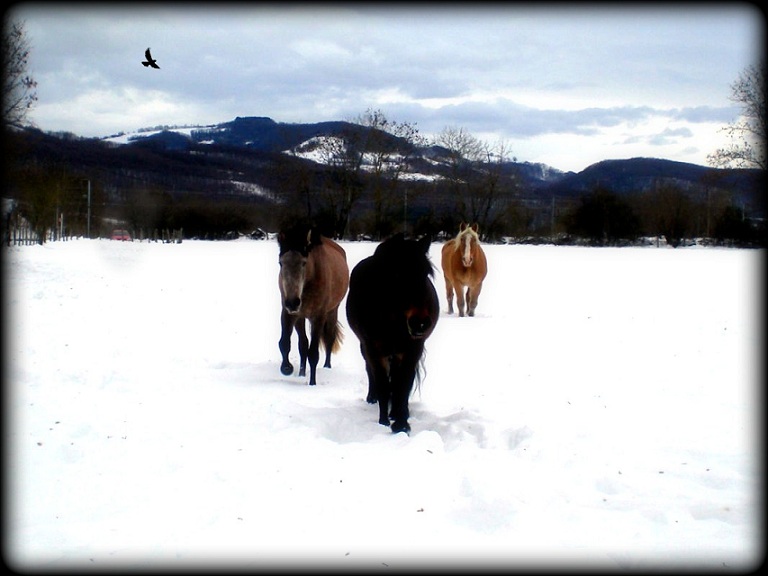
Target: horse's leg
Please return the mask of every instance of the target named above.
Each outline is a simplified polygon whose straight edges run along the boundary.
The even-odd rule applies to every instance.
[[[314,386],[316,383],[316,370],[319,359],[319,347],[321,336],[323,329],[323,323],[321,319],[317,319],[310,322],[310,331],[311,335],[307,352],[307,358],[309,362],[310,372],[309,385]]]
[[[457,306],[460,318],[465,315],[465,304],[464,285],[458,284],[455,291],[456,293]]]
[[[448,313],[453,315],[454,310],[453,305],[453,301],[454,291],[452,282],[451,282],[446,275],[445,279],[446,291],[446,297],[448,304]]]
[[[404,432],[408,433],[411,429],[408,422],[409,414],[409,408],[408,403],[416,373],[416,366],[421,354],[416,352],[422,348],[417,346],[417,350],[408,352],[393,362],[390,371],[390,375],[392,395],[392,405],[391,416],[393,421],[391,427],[393,433]]]
[[[279,347],[282,357],[282,361],[280,370],[283,375],[289,375],[293,373],[294,367],[289,361],[289,355],[291,348],[291,338],[293,330],[297,320],[297,317],[289,314],[283,309],[281,316],[281,337],[279,341]]]
[[[392,391],[389,372],[386,365],[389,361],[383,358],[373,365],[374,381],[378,403],[379,411],[379,424],[388,426],[390,422],[389,414]]]
[[[392,394],[390,379],[390,375],[391,367],[389,358],[375,355],[372,356],[367,350],[364,354],[366,361],[366,369],[369,375],[369,389],[368,400],[370,403],[373,396],[373,402],[378,402],[379,412],[379,423],[387,426],[390,424],[389,413],[390,402]]]
[[[369,404],[373,404],[377,403],[377,393],[374,372],[367,354],[365,345],[361,342],[360,346],[361,354],[365,362],[366,372],[368,379],[368,391],[366,400]]]
[[[296,332],[298,336],[299,344],[300,364],[299,373],[298,375],[302,377],[306,375],[307,351],[309,346],[309,342],[306,333],[306,321],[304,317],[297,319],[296,326]]]
[[[471,288],[471,290],[468,290],[468,312],[467,312],[469,316],[474,316],[475,310],[477,306],[478,302],[479,295],[481,291],[482,287],[482,283],[478,283]]]

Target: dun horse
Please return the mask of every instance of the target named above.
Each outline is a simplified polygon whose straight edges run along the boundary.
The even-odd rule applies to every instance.
[[[349,270],[344,249],[331,239],[321,236],[316,229],[306,226],[295,226],[278,234],[280,271],[278,280],[282,303],[281,320],[282,331],[279,346],[282,355],[281,372],[285,375],[293,374],[294,367],[289,361],[292,331],[296,329],[300,358],[299,376],[305,376],[307,359],[310,366],[309,385],[316,385],[316,369],[319,359],[319,348],[321,340],[326,353],[324,368],[331,368],[331,353],[337,350],[342,340],[341,328],[337,319],[339,306],[347,291],[349,283]],[[310,321],[311,339],[306,338],[305,320]]]
[[[410,431],[408,400],[422,360],[425,342],[434,329],[439,317],[439,304],[437,294],[431,280],[434,270],[427,254],[430,244],[429,238],[407,241],[401,233],[379,244],[373,255],[359,262],[352,271],[346,307],[348,323],[360,341],[360,350],[365,361],[368,380],[367,403],[379,403],[379,424],[390,425],[393,432],[406,432]]]
[[[462,222],[460,226],[460,232],[456,237],[446,242],[442,248],[441,261],[446,287],[446,296],[448,303],[448,313],[453,314],[453,297],[455,292],[459,316],[464,316],[466,303],[466,312],[468,316],[474,316],[483,282],[487,274],[487,261],[483,250],[479,242],[478,227],[476,223],[471,226]]]

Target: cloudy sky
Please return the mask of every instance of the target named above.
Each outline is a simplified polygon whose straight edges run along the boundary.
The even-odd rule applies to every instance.
[[[29,71],[38,83],[38,101],[30,120],[45,131],[68,131],[83,136],[105,136],[157,125],[214,124],[242,116],[266,116],[282,123],[356,119],[368,109],[380,109],[392,121],[415,123],[423,136],[433,137],[447,127],[463,128],[488,143],[502,142],[519,161],[543,162],[561,170],[580,170],[603,159],[645,156],[705,164],[707,155],[728,142],[722,128],[737,118],[740,109],[731,99],[731,86],[746,67],[757,63],[763,53],[765,20],[758,8],[740,3],[627,4],[628,9],[596,4],[464,4],[428,5],[243,3],[229,4],[33,3],[16,4],[6,16],[24,23],[31,46]],[[140,65],[147,46],[162,68],[158,71]]]

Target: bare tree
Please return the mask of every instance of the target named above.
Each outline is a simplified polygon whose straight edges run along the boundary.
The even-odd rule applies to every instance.
[[[419,147],[424,145],[425,141],[415,124],[407,122],[400,122],[389,120],[381,109],[373,110],[369,109],[354,122],[366,128],[366,141],[364,146],[366,163],[370,166],[369,179],[373,206],[371,228],[378,239],[392,232],[393,219],[392,214],[400,201],[399,185],[403,174],[407,169]]]
[[[308,217],[320,225],[325,234],[331,235],[335,238],[343,238],[347,232],[350,211],[360,197],[362,188],[361,171],[364,150],[361,136],[355,130],[347,129],[336,135],[320,137],[311,142],[311,149],[318,155],[320,163],[327,167],[320,180],[316,191],[311,192],[317,198],[318,202],[311,203],[307,200]]]
[[[494,227],[495,220],[503,214],[505,207],[505,199],[517,184],[513,175],[505,175],[504,168],[510,159],[508,145],[503,141],[492,144],[480,140],[462,128],[447,127],[436,138],[435,143],[448,151],[447,161],[449,169],[449,181],[456,203],[456,210],[461,219],[465,221],[479,223],[481,234],[490,233]]]
[[[483,160],[483,143],[474,136],[462,128],[452,127],[446,127],[436,138],[435,143],[448,151],[447,159],[451,173],[450,179],[456,192],[466,180],[473,164]]]
[[[718,150],[708,156],[709,163],[716,167],[756,168],[766,170],[766,134],[765,61],[757,65],[750,66],[743,71],[738,80],[731,86],[732,90],[731,100],[741,105],[742,113],[739,119],[725,128],[732,141],[729,147]]]
[[[337,237],[344,237],[349,231],[349,221],[352,210],[364,194],[370,193],[373,206],[371,227],[377,235],[389,233],[388,214],[391,210],[400,179],[421,140],[415,125],[405,122],[390,121],[381,110],[369,110],[349,122],[347,127],[336,136],[324,138],[317,143],[316,150],[323,164],[329,167],[329,176],[324,191],[325,210],[335,222],[334,229]]]
[[[483,234],[494,233],[497,221],[502,215],[506,208],[510,194],[518,185],[514,175],[507,176],[504,172],[505,166],[509,161],[509,147],[502,139],[493,144],[484,142],[482,150],[483,161],[479,168],[478,185],[472,188],[469,200],[470,212],[469,216],[470,220],[479,224]]]
[[[27,74],[30,45],[23,24],[17,22],[12,24],[9,29],[3,31],[2,49],[3,67],[3,120],[5,126],[22,127],[27,123],[27,114],[37,100],[36,88],[38,83]]]
[[[478,139],[462,128],[447,126],[435,137],[435,144],[443,148],[447,151],[446,163],[449,171],[447,176],[450,192],[454,199],[456,211],[461,220],[474,220],[468,214],[465,198],[469,195],[472,184],[474,165],[483,159],[483,145]]]

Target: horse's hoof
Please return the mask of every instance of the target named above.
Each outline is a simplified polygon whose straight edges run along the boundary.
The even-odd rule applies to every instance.
[[[376,397],[377,396],[369,395],[366,398],[366,402],[370,404],[376,404],[378,401]]]
[[[294,370],[294,368],[290,363],[286,363],[282,365],[280,369],[282,374],[287,376],[292,374]]]
[[[410,430],[410,425],[406,422],[398,423],[400,422],[395,422],[391,424],[391,429],[393,433],[397,433],[402,432],[409,434]]]
[[[304,369],[300,369],[298,375],[299,377],[303,377],[306,376],[306,370]]]
[[[389,426],[390,424],[390,422],[388,418],[384,419],[385,418],[380,418],[378,422],[378,423],[382,425]]]

